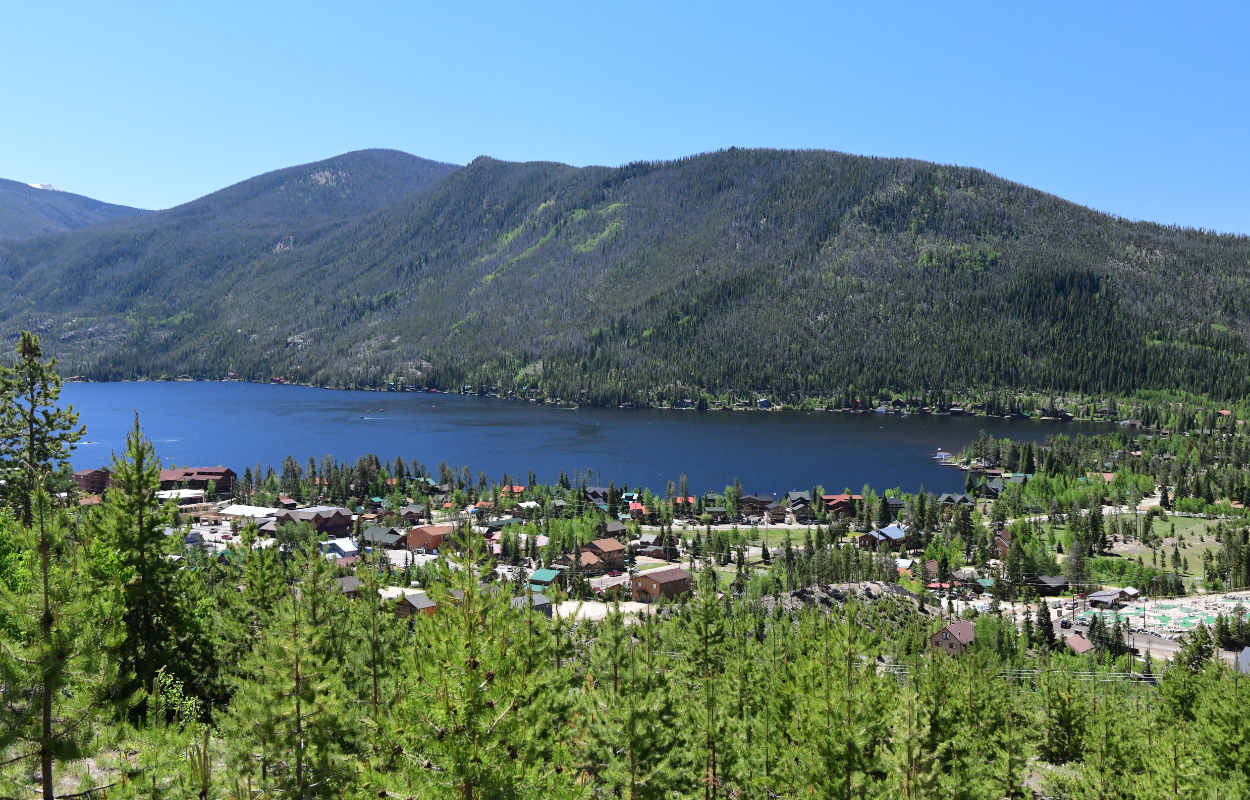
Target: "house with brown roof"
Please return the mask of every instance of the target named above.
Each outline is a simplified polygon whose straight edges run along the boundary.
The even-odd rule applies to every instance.
[[[565,553],[554,561],[554,565],[571,568],[576,564],[578,571],[587,574],[598,574],[604,571],[604,564],[598,555],[590,549],[583,549],[576,553]]]
[[[691,574],[678,567],[669,567],[639,573],[632,581],[632,592],[634,601],[649,603],[658,601],[662,597],[674,598],[689,593],[692,587]]]
[[[627,552],[626,546],[615,538],[604,538],[592,541],[585,546],[587,550],[595,554],[601,561],[604,569],[608,571],[624,571]]]
[[[962,620],[946,626],[929,638],[931,649],[953,655],[963,652],[975,640],[975,627],[971,621]]]
[[[1094,648],[1094,644],[1079,633],[1064,638],[1064,642],[1076,655],[1085,654]]]

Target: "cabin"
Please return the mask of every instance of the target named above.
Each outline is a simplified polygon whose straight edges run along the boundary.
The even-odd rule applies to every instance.
[[[1028,585],[1034,588],[1039,596],[1057,596],[1063,593],[1067,589],[1068,585],[1066,578],[1059,576],[1051,576],[1041,575],[1027,581]]]
[[[966,494],[944,493],[937,498],[939,503],[946,506],[960,506],[975,507],[975,499],[970,495]]]
[[[1011,536],[1009,530],[1004,530],[997,533],[994,540],[993,545],[998,555],[998,559],[1005,559],[1010,548],[1011,542]]]
[[[422,504],[411,504],[403,507],[400,511],[401,518],[407,523],[415,525],[419,524],[427,519],[428,515],[428,509],[426,505]]]
[[[603,538],[588,543],[585,548],[597,556],[606,571],[623,571],[625,567],[627,548],[618,540],[614,538]]]
[[[826,513],[833,518],[843,518],[857,515],[860,504],[864,501],[862,495],[854,494],[827,494],[822,497]]]
[[[409,618],[419,615],[433,617],[439,605],[431,599],[426,592],[422,591],[406,592],[401,595],[396,603],[395,614],[397,618]]]
[[[905,504],[902,498],[892,497],[887,497],[884,501],[887,505],[891,520],[897,520],[904,509]]]
[[[1079,633],[1064,638],[1064,644],[1076,654],[1081,655],[1086,653],[1092,650],[1094,646],[1092,642]]]
[[[555,560],[555,565],[571,569],[575,566],[578,571],[586,574],[595,575],[604,571],[603,562],[596,553],[587,548],[576,553],[565,553]]]
[[[1004,479],[1000,478],[994,478],[989,480],[981,482],[976,488],[976,494],[983,499],[997,499],[1005,489]]]
[[[905,529],[897,523],[892,523],[886,527],[863,534],[858,538],[858,543],[861,548],[875,551],[880,550],[896,550],[901,547],[906,537]]]
[[[399,549],[405,549],[406,537],[405,532],[397,528],[372,525],[365,528],[361,535],[361,542],[367,546],[375,546],[390,550]]]
[[[320,534],[336,537],[351,535],[353,527],[352,515],[349,509],[324,506],[316,506],[303,509],[280,510],[272,516],[276,525],[307,522]]]
[[[349,576],[336,579],[336,585],[339,591],[346,597],[350,599],[354,599],[360,597],[360,588],[364,583],[354,576]]]
[[[541,592],[546,589],[554,583],[558,582],[561,576],[560,571],[552,569],[539,569],[530,575],[529,580],[530,591]]]
[[[930,637],[930,646],[932,650],[954,655],[961,653],[975,641],[975,626],[969,620],[962,620],[948,625]]]
[[[637,602],[652,603],[663,597],[673,598],[688,594],[692,587],[690,574],[679,567],[668,567],[639,573],[631,582],[633,599]]]
[[[762,516],[766,511],[774,502],[774,498],[770,496],[764,496],[753,494],[743,496],[739,499],[738,504],[739,509],[745,514],[755,516]]]
[[[786,514],[787,510],[784,504],[774,502],[765,509],[764,517],[771,523],[784,523],[786,520]]]
[[[627,535],[627,526],[622,522],[618,520],[609,520],[602,522],[596,527],[600,538],[622,538]]]

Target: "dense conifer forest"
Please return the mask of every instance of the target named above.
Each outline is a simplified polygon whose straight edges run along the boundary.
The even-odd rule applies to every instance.
[[[65,459],[85,431],[58,399],[60,380],[36,336],[21,335],[16,368],[0,373],[0,465],[5,483],[0,538],[0,795],[18,798],[458,798],[1074,798],[1245,797],[1250,790],[1250,681],[1214,657],[1225,636],[1245,636],[1244,618],[1214,636],[1201,624],[1169,663],[1127,652],[1121,637],[1099,633],[1090,652],[1076,656],[1058,640],[1048,620],[1018,628],[1008,615],[968,611],[976,640],[958,656],[931,652],[928,637],[946,624],[942,609],[893,587],[889,561],[826,537],[778,549],[766,575],[743,576],[728,590],[718,576],[719,546],[691,556],[697,591],[628,617],[612,606],[601,621],[543,614],[528,605],[533,591],[495,579],[497,558],[465,527],[444,560],[397,572],[368,557],[348,569],[328,562],[307,522],[283,527],[266,541],[250,523],[223,556],[184,546],[176,507],[159,503],[160,460],[136,419],[102,504],[82,506],[64,502]],[[337,501],[336,493],[448,491],[457,504],[488,496],[500,507],[501,483],[441,464],[434,476],[419,465],[371,457],[354,464],[289,462],[238,483],[250,500],[285,491]],[[1081,531],[1092,531],[1094,509],[1082,471],[1122,457],[1135,440],[1102,437],[1034,446],[981,438],[964,458],[1033,467],[1039,488],[1019,501],[1050,495]],[[1157,472],[1225,498],[1219,477],[1244,466],[1244,448],[1176,439],[1135,450],[1110,491],[1132,494]],[[940,548],[951,549],[983,521],[916,495],[902,512]],[[399,616],[378,589],[415,581],[439,604],[434,615]],[[587,507],[538,521],[554,538],[593,531],[598,509]],[[528,482],[523,497],[572,496],[583,484],[563,475],[555,487]],[[876,590],[812,594],[826,581],[874,579]],[[358,579],[358,597],[348,598],[336,578]],[[864,517],[886,506],[867,491]]]
[[[345,387],[488,385],[592,402],[663,402],[699,394],[798,398],[860,393],[993,390],[1129,395],[1142,392],[1189,392],[1223,400],[1249,397],[1250,239],[1114,218],[977,170],[909,160],[856,157],[831,151],[731,150],[613,168],[503,162],[483,157],[460,169],[388,151],[365,151],[256,178],[177,209],[57,236],[6,243],[0,251],[0,319],[14,337],[19,327],[36,327],[70,373],[97,379],[229,376]]]

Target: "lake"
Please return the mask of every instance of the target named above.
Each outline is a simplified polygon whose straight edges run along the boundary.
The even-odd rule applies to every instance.
[[[561,471],[591,470],[591,479],[659,491],[685,473],[692,491],[719,490],[738,479],[747,491],[776,493],[822,485],[829,491],[858,490],[866,483],[878,491],[898,486],[906,490],[963,491],[965,472],[940,465],[931,457],[939,449],[956,452],[984,431],[992,436],[1039,441],[1061,431],[1071,436],[1114,429],[1109,423],[1051,423],[987,418],[815,412],[636,410],[585,407],[575,410],[515,401],[444,394],[363,392],[234,382],[66,383],[61,398],[79,411],[88,433],[72,458],[75,468],[103,466],[122,448],[135,411],[165,465],[230,467],[239,473],[258,464],[278,468],[287,454],[305,465],[309,456],[352,460],[371,452],[386,460],[419,460],[435,473],[439,461],[499,478],[505,473],[523,480],[531,469],[541,481],[553,482]]]

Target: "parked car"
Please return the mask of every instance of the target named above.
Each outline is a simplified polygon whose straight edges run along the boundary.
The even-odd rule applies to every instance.
[[[1064,629],[1068,629],[1072,627],[1072,621],[1069,619],[1063,619],[1060,624],[1060,627]]]

